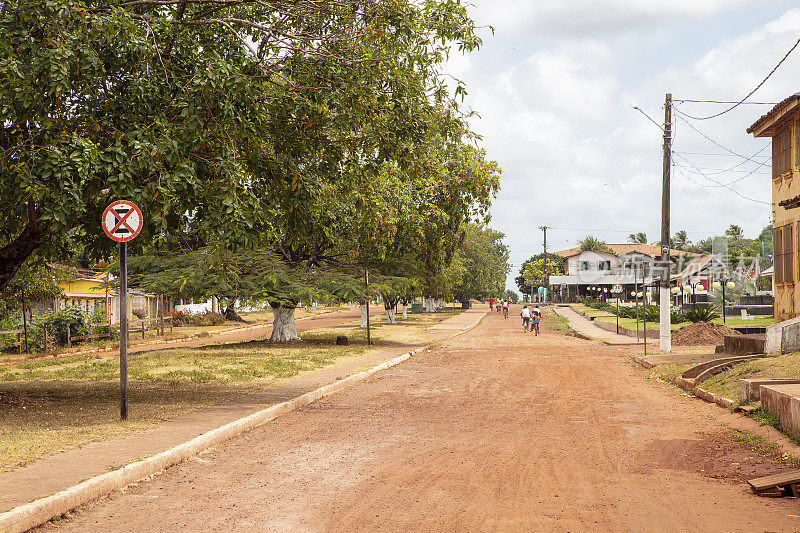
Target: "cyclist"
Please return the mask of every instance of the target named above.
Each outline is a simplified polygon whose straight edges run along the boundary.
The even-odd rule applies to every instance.
[[[504,300],[502,305],[503,309],[504,318],[507,319],[508,317],[508,315],[509,305],[507,300]]]
[[[523,324],[523,328],[524,332],[528,332],[529,323],[531,318],[531,314],[529,309],[528,308],[526,304],[522,309],[521,314]]]

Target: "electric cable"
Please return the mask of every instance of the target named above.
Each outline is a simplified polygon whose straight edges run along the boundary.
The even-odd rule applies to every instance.
[[[800,44],[800,37],[777,64],[758,85],[743,98],[730,107],[718,113],[704,117],[697,117],[678,111],[681,114],[689,118],[696,120],[707,120],[718,117],[729,112],[742,104],[759,89],[764,85],[764,84],[784,62],[789,56]]]

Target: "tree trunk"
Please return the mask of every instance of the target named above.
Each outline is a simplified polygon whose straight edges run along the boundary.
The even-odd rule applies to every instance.
[[[10,243],[0,248],[0,292],[2,292],[28,257],[41,245],[41,231],[37,223],[37,219],[39,214],[32,200],[28,202],[28,220],[26,225],[22,232]]]
[[[407,320],[407,301],[403,301],[403,305],[402,314],[403,320]]]
[[[393,308],[388,308],[390,309],[386,309],[386,312],[388,324],[396,324],[396,316],[395,309]]]
[[[360,322],[360,328],[365,329],[367,328],[367,307],[366,303],[361,303],[360,306],[361,315]]]
[[[301,340],[297,333],[294,314],[296,309],[287,307],[281,305],[272,307],[274,317],[272,334],[270,338],[270,342],[286,342],[296,340]]]

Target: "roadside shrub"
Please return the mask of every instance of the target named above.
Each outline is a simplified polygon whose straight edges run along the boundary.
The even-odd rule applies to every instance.
[[[675,324],[679,323],[683,323],[687,321],[685,314],[681,309],[672,309],[670,313],[671,317],[671,323]]]
[[[223,324],[226,320],[223,314],[210,311],[195,314],[182,311],[173,311],[172,315],[174,325],[209,326],[214,326]]]
[[[693,323],[700,322],[709,322],[719,317],[720,315],[713,306],[706,304],[702,304],[684,311],[684,315],[688,321]]]
[[[145,311],[140,309],[133,309],[132,312],[133,315],[140,319],[144,319],[145,317]]]
[[[55,313],[49,309],[45,314],[36,317],[33,324],[37,326],[47,325],[48,335],[51,340],[60,344],[65,345],[67,341],[67,324],[69,324],[71,335],[76,336],[87,335],[88,331],[86,318],[82,310],[79,306],[69,306]]]
[[[211,326],[222,325],[226,320],[225,315],[217,312],[207,311],[203,313],[190,316],[190,324],[200,326]]]
[[[177,310],[173,310],[170,314],[172,318],[174,326],[181,326],[187,324],[187,319],[190,314],[184,311]]]

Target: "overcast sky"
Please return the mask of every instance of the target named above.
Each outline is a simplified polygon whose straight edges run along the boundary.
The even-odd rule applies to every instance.
[[[542,249],[541,225],[548,225],[548,250],[569,248],[588,233],[608,242],[626,242],[629,233],[646,232],[650,243],[659,239],[662,154],[660,129],[630,105],[634,102],[657,122],[663,122],[665,93],[671,92],[674,99],[739,100],[754,88],[800,37],[800,10],[795,2],[780,0],[586,0],[475,0],[471,14],[478,25],[495,27],[480,30],[485,44],[479,52],[451,58],[447,71],[467,84],[466,106],[480,114],[472,128],[483,136],[483,148],[503,169],[500,192],[493,205],[491,226],[505,233],[513,264],[509,288],[523,260]],[[746,236],[755,237],[771,220],[768,140],[754,138],[745,131],[771,105],[745,105],[713,120],[696,121],[675,113],[671,232],[686,230],[691,241],[722,233],[731,223],[743,226]],[[775,103],[800,90],[800,46],[750,100]],[[676,110],[703,117],[727,108],[723,105],[676,102]]]

